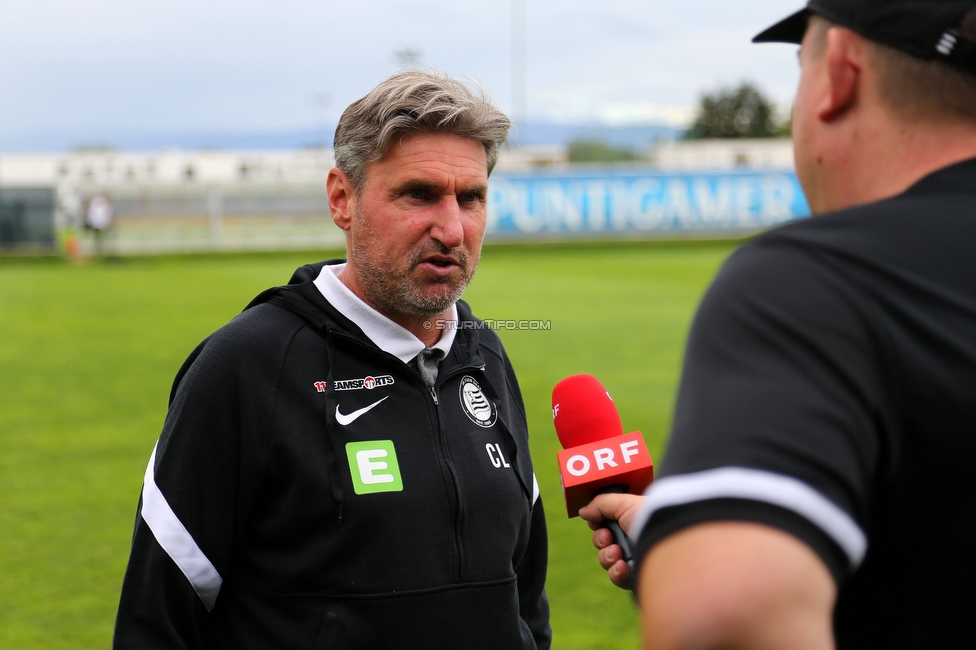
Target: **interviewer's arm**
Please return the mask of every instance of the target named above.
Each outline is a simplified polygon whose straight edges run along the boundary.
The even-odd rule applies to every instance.
[[[833,648],[832,613],[836,596],[835,583],[825,564],[808,546],[788,533],[761,524],[728,521],[698,524],[670,535],[654,546],[641,564],[637,590],[643,621],[646,649],[697,648],[788,648],[792,650]],[[624,587],[628,576],[627,566],[607,529],[600,527],[605,518],[616,519],[628,533],[643,498],[631,495],[606,494],[598,496],[579,513],[594,528],[593,543],[600,550],[598,559],[614,584]]]
[[[788,649],[795,650],[833,648],[832,615],[836,593],[835,583],[826,566],[810,548],[793,536],[774,528],[747,522],[714,522],[692,526],[667,537],[653,547],[640,566],[638,596],[642,611],[644,640],[646,649],[711,648]]]

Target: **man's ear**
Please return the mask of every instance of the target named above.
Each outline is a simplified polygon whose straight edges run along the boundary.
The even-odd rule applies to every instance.
[[[341,229],[348,232],[351,226],[351,204],[355,201],[354,188],[348,177],[339,169],[334,167],[329,172],[326,183],[330,210],[333,221]]]
[[[828,91],[818,107],[818,117],[825,122],[830,122],[838,118],[855,105],[862,90],[862,70],[865,54],[865,49],[862,37],[847,28],[831,27],[826,34],[825,56],[828,87]]]

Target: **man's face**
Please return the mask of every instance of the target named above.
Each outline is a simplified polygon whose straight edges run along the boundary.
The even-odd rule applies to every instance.
[[[458,300],[477,268],[486,224],[486,205],[488,178],[486,153],[481,142],[453,135],[432,133],[409,135],[393,143],[383,158],[369,165],[362,186],[350,202],[349,261],[362,297],[385,315],[431,317],[442,313]]]

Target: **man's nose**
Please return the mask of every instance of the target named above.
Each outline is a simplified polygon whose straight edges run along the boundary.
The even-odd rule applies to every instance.
[[[456,248],[462,244],[464,237],[464,232],[460,207],[455,197],[449,196],[443,199],[438,206],[435,218],[430,230],[431,237],[448,248]]]

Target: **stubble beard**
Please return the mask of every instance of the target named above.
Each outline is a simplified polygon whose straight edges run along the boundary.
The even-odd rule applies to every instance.
[[[349,254],[356,270],[357,282],[368,300],[383,314],[431,318],[443,313],[459,300],[477,269],[478,259],[472,263],[471,256],[459,249],[450,249],[432,240],[412,254],[409,260],[379,259],[370,252],[370,246],[362,244],[351,246]],[[417,265],[430,255],[450,255],[458,265],[457,273],[449,277],[418,277]],[[368,239],[375,240],[375,231],[368,229]]]

